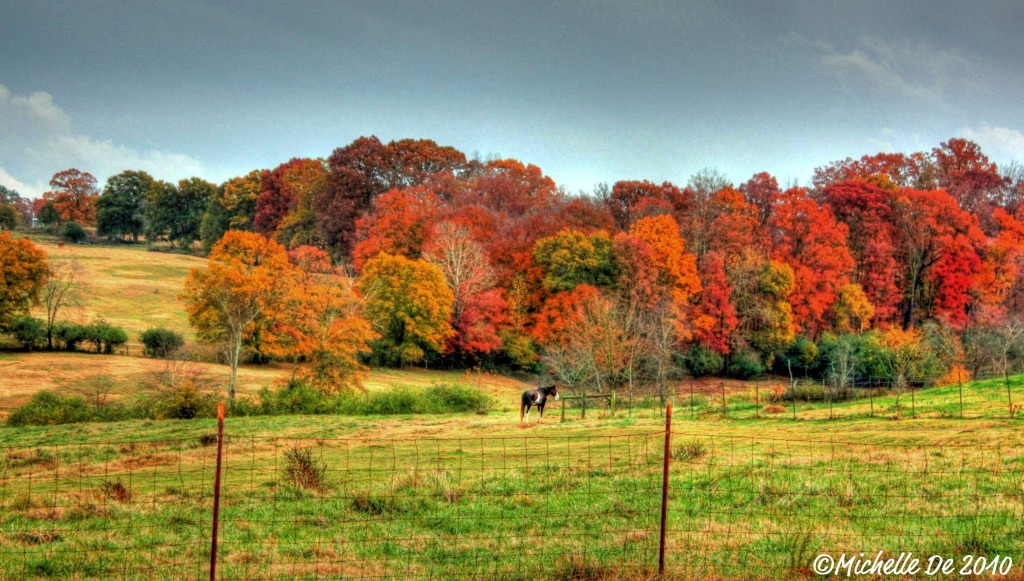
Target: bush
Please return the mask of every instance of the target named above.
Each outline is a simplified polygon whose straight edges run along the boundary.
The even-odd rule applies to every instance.
[[[184,340],[181,334],[162,327],[158,327],[147,330],[140,335],[140,339],[144,346],[144,351],[146,356],[158,358],[166,358],[170,356],[184,345]]]
[[[108,354],[113,352],[114,347],[122,345],[126,343],[128,339],[128,335],[122,328],[114,326],[102,320],[89,324],[85,329],[85,340],[93,342],[97,353],[103,352]]]
[[[479,391],[456,384],[440,383],[434,385],[422,392],[421,399],[425,399],[423,407],[419,411],[426,413],[436,413],[465,412],[482,413],[487,411],[490,406],[490,398]]]
[[[756,352],[747,350],[734,353],[728,369],[729,374],[734,377],[741,379],[750,379],[762,375],[765,369],[760,357]]]
[[[8,425],[14,427],[29,426],[54,425],[88,421],[95,416],[83,397],[65,396],[46,391],[40,391],[33,395],[29,402],[12,410],[7,420]]]
[[[724,366],[724,360],[720,354],[702,345],[696,345],[690,351],[687,360],[687,368],[694,377],[712,376],[721,373]]]
[[[155,398],[141,404],[145,409],[145,416],[157,419],[192,419],[202,417],[214,417],[219,399],[217,393],[200,389],[193,380],[185,380],[164,391]]]
[[[69,221],[62,225],[60,233],[61,237],[66,240],[73,243],[78,243],[84,241],[87,237],[87,232],[77,221]]]
[[[79,324],[64,322],[57,322],[54,326],[52,330],[53,337],[62,347],[65,351],[75,351],[79,343],[88,340],[87,328]]]
[[[9,331],[20,345],[25,349],[31,350],[45,346],[46,342],[46,333],[45,324],[42,320],[28,316],[22,316],[15,319],[8,327]]]

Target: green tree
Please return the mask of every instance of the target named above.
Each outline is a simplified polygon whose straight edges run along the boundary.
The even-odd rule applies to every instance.
[[[454,297],[440,269],[424,260],[411,260],[403,256],[380,253],[365,264],[357,287],[366,301],[366,316],[382,338],[370,344],[385,362],[391,364],[409,364],[421,362],[427,353],[440,353],[453,331],[450,322]]]
[[[160,239],[164,239],[181,248],[188,248],[194,242],[200,239],[200,226],[209,200],[216,192],[216,186],[199,178],[191,178],[179,181],[177,186],[163,182],[157,182],[147,196],[145,211],[146,235],[150,242]]]
[[[223,183],[210,199],[200,224],[200,238],[205,252],[209,252],[217,241],[229,230],[252,231],[256,206],[256,202],[262,187],[262,170],[255,170],[246,175],[233,178]]]
[[[133,242],[137,242],[145,227],[144,206],[147,196],[156,183],[154,179],[145,172],[128,170],[110,177],[97,203],[97,234],[113,239],[129,239]]]
[[[18,212],[13,205],[0,204],[0,230],[14,230],[18,224],[19,218]]]

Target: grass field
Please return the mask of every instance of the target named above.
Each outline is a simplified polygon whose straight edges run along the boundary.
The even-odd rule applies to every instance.
[[[552,413],[543,424],[522,428],[515,408],[488,414],[384,417],[290,416],[228,419],[220,556],[222,578],[287,578],[337,575],[354,576],[533,578],[644,578],[655,571],[664,423],[655,410],[639,410],[631,417],[574,416],[564,425]],[[681,406],[675,423],[668,528],[668,566],[672,577],[746,579],[812,576],[808,567],[816,554],[851,552],[1011,556],[1019,579],[1024,558],[1024,422],[993,419],[892,419],[848,414],[841,420],[687,418]],[[4,457],[0,469],[0,569],[12,575],[186,578],[203,577],[207,565],[214,451],[212,420],[193,420],[0,429]],[[288,453],[308,449],[313,467],[324,471],[311,482],[289,470]],[[969,394],[987,386],[968,384]]]

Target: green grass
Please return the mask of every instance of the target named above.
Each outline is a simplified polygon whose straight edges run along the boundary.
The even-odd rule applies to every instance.
[[[544,424],[521,428],[515,410],[486,415],[415,415],[391,417],[285,416],[228,419],[220,555],[222,578],[290,578],[308,576],[357,576],[529,578],[638,578],[651,576],[656,568],[664,423],[655,410],[637,410],[632,417],[601,418],[601,411],[563,424],[551,410]],[[918,555],[1007,555],[1024,560],[1023,488],[1024,440],[1020,421],[931,417],[914,420],[850,415],[850,420],[757,418],[687,420],[677,405],[671,472],[668,567],[675,578],[789,578],[808,575],[809,562],[819,553],[912,551]],[[205,575],[211,517],[215,422],[209,420],[97,424],[0,430],[0,570],[12,577],[42,576],[195,578]],[[306,490],[288,479],[286,454],[304,448],[324,477]],[[991,388],[980,382],[967,387],[972,392]],[[948,388],[938,388],[935,397],[949,397]]]

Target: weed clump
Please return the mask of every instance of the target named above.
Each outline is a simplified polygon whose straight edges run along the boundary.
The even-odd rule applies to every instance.
[[[285,451],[284,456],[285,460],[284,479],[286,483],[294,488],[313,491],[321,491],[326,489],[326,464],[319,458],[314,457],[311,448],[301,448],[297,447]]]
[[[130,489],[119,479],[117,480],[103,480],[100,487],[103,494],[107,499],[118,502],[124,503],[128,502],[132,499],[133,495]]]
[[[695,440],[690,441],[676,446],[671,450],[671,456],[673,460],[692,461],[700,459],[706,456],[708,452],[706,445],[702,442]]]

